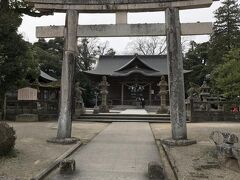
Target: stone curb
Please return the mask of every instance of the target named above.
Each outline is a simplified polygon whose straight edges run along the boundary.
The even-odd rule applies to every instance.
[[[155,142],[158,149],[161,160],[161,163],[163,166],[166,177],[166,180],[178,180],[178,177],[174,167],[172,165],[171,160],[170,160],[168,155],[161,142],[159,139],[155,139]],[[166,157],[163,157],[164,156]]]
[[[177,174],[178,170],[177,168],[174,164],[174,162],[172,158],[171,157],[170,155],[169,157],[168,151],[165,146],[166,145],[162,144],[161,139],[158,139],[156,140],[158,145],[159,150],[161,150],[164,154],[166,158],[166,160],[168,163],[172,171],[174,177],[176,180],[180,179],[178,177],[178,172]]]
[[[164,173],[166,177],[166,180],[178,180],[178,177],[173,166],[172,165],[170,160],[168,156],[168,154],[166,154],[166,152],[160,140],[160,139],[157,138],[154,133],[151,125],[149,123],[154,139],[155,143],[157,147],[161,161],[162,162],[160,162],[164,170]]]
[[[78,143],[76,144],[72,147],[59,157],[53,162],[45,169],[43,170],[38,174],[32,178],[30,179],[33,180],[41,180],[45,178],[48,174],[58,166],[60,162],[69,156],[74,152],[82,145],[84,144],[80,142],[76,142]]]

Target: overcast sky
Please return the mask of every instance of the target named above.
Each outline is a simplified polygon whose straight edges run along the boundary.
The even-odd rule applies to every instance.
[[[19,33],[23,34],[24,39],[28,41],[33,42],[37,41],[35,34],[35,30],[36,26],[60,25],[64,25],[65,21],[65,13],[56,13],[51,16],[44,16],[40,18],[37,18],[26,16],[23,17],[23,22],[19,29]],[[196,21],[205,22],[214,22],[214,16],[213,12],[220,6],[220,2],[214,2],[210,8],[206,8],[190,10],[184,10],[180,11],[180,16],[181,22],[198,22]],[[151,12],[147,13],[128,13],[128,24],[147,23],[164,23],[165,19],[164,12]],[[79,14],[79,24],[85,25],[90,24],[115,24],[115,14]],[[106,41],[106,40],[110,42],[110,46],[116,50],[118,54],[123,54],[126,50],[126,44],[132,39],[124,37],[119,38],[101,38],[102,41]],[[194,40],[200,42],[206,41],[210,38],[207,36],[191,36],[184,39],[190,40]]]

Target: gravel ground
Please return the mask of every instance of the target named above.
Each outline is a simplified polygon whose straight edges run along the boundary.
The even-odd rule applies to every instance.
[[[0,180],[8,178],[8,180],[18,179],[21,180],[29,179],[35,175],[44,168],[45,168],[54,160],[70,148],[73,145],[58,145],[45,142],[49,138],[56,136],[57,128],[57,122],[45,122],[29,123],[25,123],[9,122],[10,125],[13,126],[16,131],[17,138],[14,153],[8,157],[0,157]],[[97,134],[107,127],[108,123],[74,122],[73,125],[73,136],[79,138],[84,142],[86,142],[90,140]]]
[[[217,160],[216,155],[215,145],[209,140],[209,136],[211,132],[215,130],[234,133],[240,137],[240,123],[221,123],[191,123],[187,125],[188,133],[188,138],[197,140],[198,144],[184,147],[165,147],[174,166],[175,166],[178,176],[180,180],[195,180],[199,179],[222,180],[236,180],[240,179],[240,172],[237,168],[237,164],[230,164],[231,169],[225,167],[219,164]],[[151,124],[154,135],[156,139],[162,139],[166,138],[171,137],[171,124]],[[239,142],[236,146],[240,147]],[[235,169],[233,168],[235,165]]]

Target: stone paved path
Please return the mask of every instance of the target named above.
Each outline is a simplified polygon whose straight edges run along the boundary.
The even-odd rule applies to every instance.
[[[122,122],[115,122],[111,124],[88,144],[76,152],[73,157],[76,161],[77,171],[73,176],[66,176],[64,177],[59,175],[58,172],[49,179],[57,180],[67,179],[82,180],[148,180],[147,173],[148,166],[148,162],[153,161],[160,161],[159,153],[154,140],[152,132],[148,123]]]
[[[144,114],[148,114],[146,110],[144,109],[127,109],[123,111],[119,114],[140,114],[138,115]]]

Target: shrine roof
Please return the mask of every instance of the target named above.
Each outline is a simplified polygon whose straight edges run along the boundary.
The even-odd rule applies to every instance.
[[[127,76],[131,74],[136,73],[142,74],[145,76],[157,76],[166,75],[168,74],[167,61],[167,56],[165,55],[136,55],[138,56],[132,55],[119,55],[115,56],[100,56],[100,57],[97,64],[95,69],[90,71],[86,71],[85,73],[95,75],[102,75],[118,77],[123,76]],[[184,73],[188,72],[189,71],[184,71]]]
[[[53,81],[53,82],[58,80],[56,79],[55,78],[40,70],[40,77],[44,79],[44,80]]]

